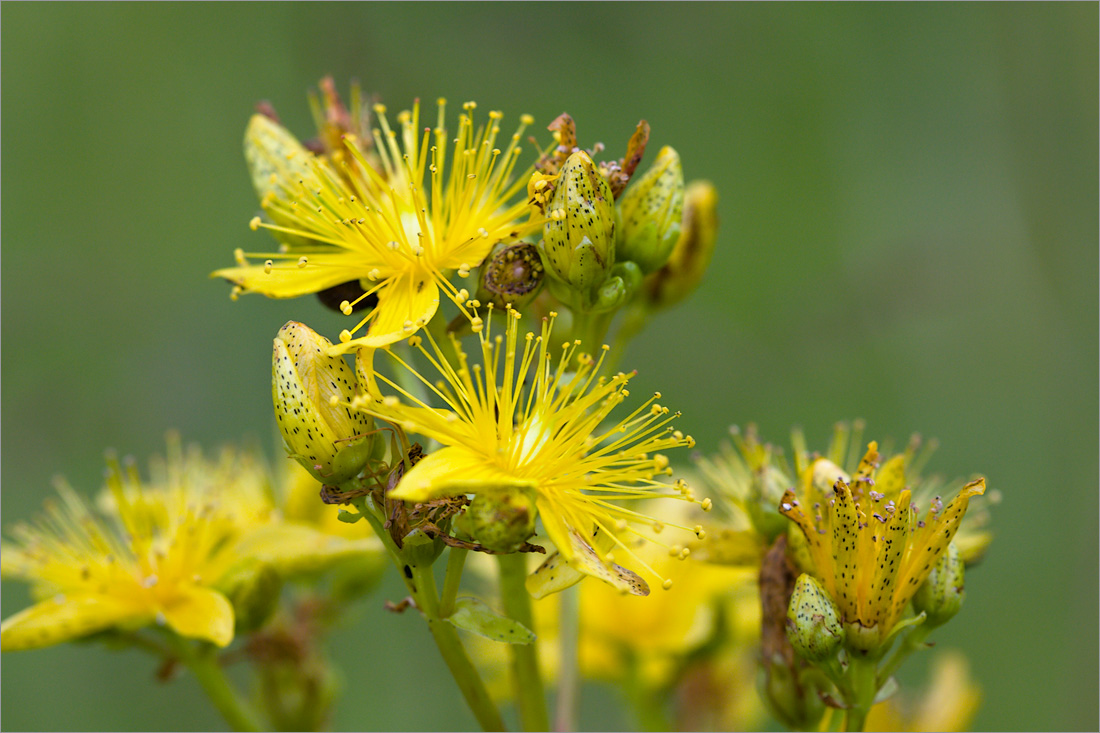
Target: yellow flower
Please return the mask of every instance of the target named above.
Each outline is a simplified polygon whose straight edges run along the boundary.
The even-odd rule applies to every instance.
[[[959,527],[971,497],[985,493],[985,479],[972,480],[946,505],[938,496],[931,500],[926,517],[921,521],[905,477],[905,455],[899,455],[881,464],[877,444],[873,441],[851,477],[829,458],[818,458],[799,472],[798,492],[787,490],[780,504],[780,511],[802,529],[812,566],[812,574],[820,580],[841,611],[850,645],[868,650],[882,643],[902,616],[912,598],[950,544]]]
[[[445,102],[440,98],[437,125],[432,132],[421,127],[419,102],[397,116],[399,129],[391,129],[383,105],[375,105],[380,129],[373,130],[374,144],[370,157],[364,154],[365,145],[352,133],[344,136],[347,153],[340,161],[307,153],[285,130],[263,115],[253,116],[246,135],[246,149],[252,153],[254,170],[273,171],[262,204],[272,222],[252,221],[252,228],[265,227],[285,238],[282,252],[237,254],[238,266],[213,273],[234,282],[239,290],[257,292],[273,297],[291,297],[317,292],[350,281],[358,281],[365,294],[340,306],[347,316],[360,301],[376,295],[379,303],[353,327],[342,332],[333,352],[344,352],[360,346],[381,347],[411,335],[431,319],[439,306],[440,288],[465,311],[469,294],[456,288],[447,278],[452,269],[465,278],[498,241],[514,241],[540,229],[542,218],[533,218],[523,196],[531,170],[514,176],[521,135],[531,120],[527,115],[501,151],[497,146],[502,113],[490,111],[487,124],[474,123],[474,102],[466,103],[453,139],[444,126]]]
[[[17,525],[0,553],[0,573],[6,578],[27,580],[39,602],[4,621],[0,630],[0,648],[7,651],[50,646],[109,629],[131,631],[156,623],[181,635],[225,646],[233,639],[236,613],[225,591],[262,565],[285,577],[314,573],[348,557],[382,557],[379,541],[361,530],[358,539],[299,517],[288,519],[275,503],[268,468],[251,453],[225,448],[216,460],[205,459],[195,446],[184,452],[176,435],[170,434],[168,459],[151,461],[151,481],[142,482],[134,469],[124,470],[115,459],[111,461],[106,490],[94,510],[66,484],[59,484],[60,502],[48,502],[45,517],[33,525]]]
[[[15,543],[3,547],[2,576],[30,581],[39,602],[4,621],[0,630],[0,648],[7,651],[50,646],[110,628],[132,630],[151,624],[166,626],[182,636],[203,639],[225,647],[234,637],[234,609],[225,596],[213,588],[237,559],[232,544],[244,530],[272,510],[263,492],[263,478],[246,459],[228,454],[215,465],[195,455],[183,455],[174,443],[175,452],[167,463],[159,465],[152,485],[143,489],[135,472],[126,472],[114,461],[108,476],[110,500],[101,513],[94,512],[68,485],[59,484],[60,502],[47,504],[47,516],[34,525],[17,525],[13,532]]]
[[[482,363],[470,366],[456,339],[450,340],[457,356],[449,363],[439,345],[431,340],[432,352],[425,349],[419,336],[410,340],[443,377],[438,384],[424,377],[395,354],[386,351],[399,367],[409,371],[447,407],[433,408],[374,369],[372,351],[361,350],[356,364],[367,393],[352,403],[369,414],[440,442],[445,447],[428,455],[407,473],[391,496],[416,503],[459,493],[488,494],[501,490],[531,494],[542,524],[559,551],[528,579],[528,588],[536,598],[569,586],[588,574],[635,594],[648,594],[647,583],[633,572],[615,564],[615,558],[630,559],[657,575],[632,549],[637,532],[630,529],[631,523],[654,523],[650,517],[620,506],[615,501],[667,497],[696,501],[683,481],[671,486],[659,479],[672,473],[661,450],[694,444],[693,440],[668,425],[676,416],[657,403],[658,393],[608,429],[599,426],[628,394],[626,387],[632,375],[598,376],[602,362],[581,351],[579,340],[555,349],[550,343],[551,319],[544,319],[540,335],[527,334],[521,347],[518,336],[518,312],[507,310],[505,336],[491,335],[488,324],[479,335]],[[396,394],[384,394],[379,383],[386,383]]]
[[[918,700],[905,695],[897,695],[873,707],[867,719],[865,731],[971,731],[971,724],[981,702],[982,696],[981,691],[970,676],[969,666],[965,656],[957,651],[947,650],[933,658],[930,674],[932,683]]]

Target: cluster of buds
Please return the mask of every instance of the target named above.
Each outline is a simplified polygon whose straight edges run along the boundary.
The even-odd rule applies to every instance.
[[[673,147],[662,147],[653,165],[641,176],[633,176],[649,140],[649,124],[640,121],[622,160],[597,162],[593,159],[603,148],[599,143],[590,150],[578,148],[574,121],[564,114],[549,126],[559,144],[539,161],[528,187],[530,204],[546,217],[539,249],[553,295],[575,311],[600,314],[616,310],[635,300],[648,311],[666,306],[687,295],[697,285],[712,253],[716,227],[714,188],[707,182],[696,182],[686,189],[680,159]]]

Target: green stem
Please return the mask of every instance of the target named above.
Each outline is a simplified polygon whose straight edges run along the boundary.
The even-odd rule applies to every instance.
[[[226,676],[217,658],[216,649],[205,645],[201,648],[197,648],[181,638],[178,647],[181,659],[186,665],[198,681],[210,700],[234,731],[260,731],[264,729],[253,711],[240,697]]]
[[[431,565],[412,567],[412,589],[438,648],[467,703],[484,731],[502,731],[506,730],[499,712],[490,697],[481,677],[469,659],[454,627],[440,616],[439,598]]]
[[[582,350],[594,356],[598,355],[598,351],[604,340],[614,315],[614,311],[603,313],[593,313],[578,309],[573,311],[573,323],[570,336],[570,341],[580,340]]]
[[[857,653],[850,656],[848,674],[852,695],[848,702],[850,706],[846,712],[845,731],[863,731],[866,719],[878,690],[877,677],[877,660]]]
[[[440,603],[440,616],[445,619],[453,613],[465,562],[468,552],[466,548],[452,547],[448,551],[448,561]]]
[[[566,589],[559,594],[560,609],[559,620],[560,665],[555,716],[557,731],[575,731],[577,717],[576,713],[579,695],[579,661],[578,657],[579,637],[579,584]]]
[[[890,678],[910,655],[924,647],[925,640],[933,628],[926,623],[913,629],[908,633],[878,673],[878,683],[880,687]]]
[[[526,645],[511,644],[513,684],[522,726],[525,731],[540,731],[549,730],[549,720],[544,691],[538,664],[537,639]],[[521,553],[498,555],[500,591],[503,608],[508,617],[533,630],[534,626],[530,597],[525,585],[527,573],[525,555]]]
[[[440,601],[431,565],[415,565],[407,562],[403,553],[384,529],[382,521],[371,506],[365,501],[357,502],[360,511],[382,540],[419,609],[427,621],[431,633],[442,656],[472,712],[485,731],[502,731],[506,730],[499,712],[490,697],[481,677],[469,659],[454,628],[440,612]],[[448,559],[448,584],[452,575],[459,576],[461,572],[451,572],[457,560],[453,556]],[[414,577],[408,578],[404,571],[407,566]],[[457,578],[452,592],[457,593]],[[450,593],[449,586],[445,586],[445,592]],[[453,596],[448,602],[453,607]],[[463,550],[462,561],[466,557]]]

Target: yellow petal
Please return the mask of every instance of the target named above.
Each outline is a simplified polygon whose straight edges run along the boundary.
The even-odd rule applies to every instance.
[[[304,266],[299,266],[299,259],[278,259],[269,270],[264,264],[219,269],[210,276],[224,278],[250,292],[256,292],[272,298],[289,298],[317,292],[353,279],[357,271],[365,275],[371,268],[363,264],[361,256],[351,253],[312,253],[304,256],[306,260]]]
[[[970,496],[985,494],[985,478],[981,478],[967,484],[959,493],[939,514],[935,521],[926,521],[925,526],[917,532],[910,544],[910,549],[898,578],[892,617],[897,618],[946,550],[957,531],[968,506]]]
[[[569,587],[587,575],[603,580],[619,590],[635,595],[646,596],[650,591],[647,583],[634,572],[614,563],[603,560],[590,543],[573,528],[567,528],[565,545],[549,531],[549,525],[546,520],[553,514],[539,511],[551,537],[559,547],[559,551],[550,556],[528,579],[526,584],[529,592],[537,599]]]
[[[893,514],[888,517],[884,533],[879,539],[881,546],[877,548],[874,571],[868,593],[866,610],[868,626],[885,621],[891,610],[895,585],[901,566],[909,535],[910,503],[910,491],[902,491]]]
[[[901,491],[905,488],[905,454],[898,454],[886,461],[878,470],[875,475],[875,490],[885,495],[886,500],[896,500]]]
[[[331,353],[345,353],[363,347],[374,348],[383,347],[411,336],[433,317],[439,305],[439,291],[430,271],[418,268],[396,277],[378,292],[379,302],[375,309],[367,335],[333,347]]]
[[[568,563],[560,552],[554,552],[527,578],[525,585],[530,595],[537,600],[567,589],[584,579],[585,575]]]
[[[835,501],[829,509],[832,516],[832,546],[835,587],[834,599],[841,610],[845,621],[849,622],[859,618],[857,569],[859,569],[859,516],[849,488],[846,484],[838,481],[834,490]]]
[[[38,603],[5,620],[0,627],[0,651],[12,651],[45,647],[69,641],[112,627],[123,621],[134,621],[146,614],[128,604],[120,603],[109,598],[97,596],[56,597]]]
[[[238,557],[251,557],[273,567],[282,575],[290,575],[319,572],[347,556],[378,554],[382,549],[379,540],[374,537],[351,540],[324,533],[306,525],[285,523],[263,525],[248,533],[238,541],[234,554]]]
[[[796,498],[794,491],[787,490],[781,500],[778,511],[799,526],[808,545],[816,576],[821,580],[830,594],[834,594],[833,561],[828,536],[820,532],[803,510]],[[808,471],[804,475],[809,476],[812,474]]]
[[[485,457],[462,447],[445,447],[428,455],[413,467],[402,479],[399,484],[389,495],[393,498],[409,501],[421,502],[444,496],[476,492],[487,487],[535,488],[535,481],[518,478],[486,462]]]
[[[181,636],[207,640],[221,647],[227,646],[233,639],[235,619],[232,605],[222,594],[208,588],[196,586],[187,586],[180,589],[177,595],[161,609],[166,624]]]

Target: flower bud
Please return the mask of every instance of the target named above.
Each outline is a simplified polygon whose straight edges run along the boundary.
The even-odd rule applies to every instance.
[[[285,198],[288,194],[284,187],[314,177],[309,163],[313,156],[290,132],[269,117],[262,114],[254,114],[250,120],[245,133],[244,152],[254,188],[263,207],[274,223],[285,226],[292,226],[293,222],[280,215],[278,210],[267,206],[267,201],[273,197]],[[303,237],[274,230],[270,230],[277,240],[291,246],[303,246],[316,243]]]
[[[655,162],[643,176],[628,187],[619,204],[622,223],[621,241],[617,255],[619,260],[635,261],[647,275],[662,266],[668,259],[681,234],[684,199],[684,182],[680,158],[673,148],[665,146],[659,153]]]
[[[327,352],[332,343],[303,324],[291,321],[282,328],[274,340],[272,372],[272,393],[276,419],[290,454],[318,480],[324,483],[336,484],[354,477],[366,464],[373,447],[373,421],[369,416],[352,409],[348,404],[355,395],[355,376],[342,356],[330,356]]]
[[[646,306],[651,310],[666,308],[681,301],[697,287],[711,260],[717,239],[717,192],[712,183],[704,181],[691,182],[685,192],[681,234],[667,260],[661,268],[647,277],[644,286],[644,298]]]
[[[237,633],[248,633],[261,627],[269,620],[278,603],[283,581],[281,576],[271,565],[252,558],[246,558],[229,569],[217,584],[218,589],[223,593],[233,606]]]
[[[796,652],[802,657],[810,661],[821,661],[831,656],[837,649],[844,635],[837,606],[819,582],[810,575],[802,574],[797,579],[788,608],[786,629],[788,639]]]
[[[497,307],[511,305],[518,309],[530,302],[538,294],[543,281],[544,269],[535,245],[521,240],[509,244],[497,243],[480,268],[478,289],[475,297],[483,305],[492,303]]]
[[[913,605],[916,613],[925,612],[927,616],[927,623],[933,626],[938,626],[950,620],[960,609],[964,600],[964,563],[960,557],[956,544],[952,541],[946,550],[913,597]]]
[[[584,308],[590,306],[593,291],[603,283],[615,261],[615,224],[616,214],[610,189],[587,152],[580,151],[569,155],[557,180],[548,208],[548,218],[544,226],[541,253],[544,265],[552,276],[576,291]]]
[[[496,552],[508,553],[517,551],[535,532],[536,507],[533,496],[529,492],[509,487],[478,491],[464,515],[463,528],[479,543]]]

